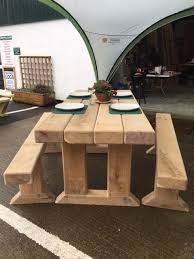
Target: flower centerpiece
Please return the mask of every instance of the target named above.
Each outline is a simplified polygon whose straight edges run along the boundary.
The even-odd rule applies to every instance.
[[[117,94],[117,91],[113,90],[112,91],[112,86],[107,81],[103,80],[99,80],[94,84],[93,88],[95,92],[96,98],[99,100],[97,101],[104,102],[109,102],[112,98],[112,96]]]

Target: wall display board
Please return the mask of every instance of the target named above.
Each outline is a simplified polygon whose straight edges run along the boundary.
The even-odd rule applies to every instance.
[[[12,36],[0,36],[0,46],[1,58],[2,66],[7,67],[13,67],[14,65],[14,54],[12,42]]]

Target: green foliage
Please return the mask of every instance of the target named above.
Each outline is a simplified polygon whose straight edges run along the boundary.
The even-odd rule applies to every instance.
[[[105,93],[110,92],[111,94],[112,87],[109,83],[104,80],[98,80],[94,85],[93,87],[95,91],[95,92],[100,93]]]
[[[36,85],[34,89],[31,91],[35,93],[46,94],[52,93],[52,92],[49,86],[38,84],[40,85]]]

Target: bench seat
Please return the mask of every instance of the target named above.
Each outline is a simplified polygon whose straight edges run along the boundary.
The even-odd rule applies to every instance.
[[[33,180],[34,173],[36,168],[36,165],[40,157],[44,150],[44,144],[33,144],[27,145],[29,144],[23,144],[22,146],[15,156],[11,163],[6,170],[4,174],[4,180],[6,184],[32,184]]]
[[[182,199],[179,195],[179,191],[185,191],[187,188],[188,180],[178,143],[171,116],[170,114],[157,114],[156,117],[156,162],[155,185],[154,190],[155,191],[143,198],[142,203],[145,205],[156,207],[165,208],[183,211],[188,211],[188,206]]]
[[[43,203],[47,203],[54,202],[55,198],[54,195],[46,190],[46,185],[43,181],[42,172],[43,171],[42,166],[41,159],[46,147],[46,145],[42,143],[35,143],[34,132],[35,128],[41,123],[48,117],[49,113],[44,113],[19,150],[8,167],[4,173],[4,178],[5,184],[19,184],[19,192],[11,199],[11,204],[22,204]]]

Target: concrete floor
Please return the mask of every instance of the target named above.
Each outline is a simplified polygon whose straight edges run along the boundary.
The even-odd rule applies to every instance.
[[[124,207],[87,206],[71,205],[57,205],[53,204],[9,206],[9,199],[17,192],[17,187],[4,186],[2,174],[9,164],[17,151],[45,109],[40,109],[17,114],[12,114],[7,118],[0,119],[0,203],[26,218],[40,227],[68,242],[91,257],[99,259],[108,258],[112,259],[143,258],[153,259],[194,258],[194,161],[193,157],[194,153],[194,125],[192,121],[180,120],[174,120],[176,130],[187,172],[189,180],[188,190],[181,195],[189,204],[191,212],[187,213],[176,212],[162,209],[151,208],[142,206],[138,208]],[[12,228],[0,220],[0,259],[6,259],[57,258],[55,256]],[[152,190],[154,178],[155,161],[154,157],[145,155],[146,146],[135,146],[133,154],[132,177],[132,191],[137,197],[141,198]],[[48,184],[51,191],[57,195],[62,191],[63,185],[61,155],[49,155],[44,156],[45,179]],[[105,188],[106,184],[106,155],[89,155],[88,162],[88,171],[89,187],[94,188]],[[19,109],[23,105],[13,105],[9,109]],[[155,121],[150,117],[151,123]]]
[[[154,85],[157,83],[153,83],[153,87],[152,89],[148,91],[147,96],[147,102],[145,105],[142,100],[141,104],[144,110],[150,112],[165,112],[173,114],[175,117],[191,119],[194,119],[194,86],[182,84],[175,84],[175,82],[169,82],[169,84],[164,88],[165,90],[166,96],[164,97],[160,91],[160,90],[154,87]]]

